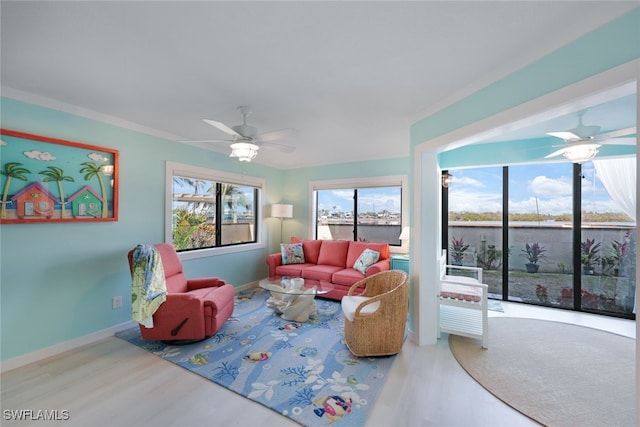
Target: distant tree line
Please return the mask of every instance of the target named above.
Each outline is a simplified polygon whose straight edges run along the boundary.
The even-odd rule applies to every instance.
[[[570,213],[554,215],[548,214],[526,213],[512,213],[508,215],[509,221],[532,222],[554,221],[561,222],[569,222],[573,219]],[[502,221],[502,212],[470,212],[464,211],[462,212],[449,212],[448,217],[449,221],[463,221],[467,222],[480,221]],[[584,222],[634,222],[630,217],[623,213],[611,212],[583,212],[582,217]]]

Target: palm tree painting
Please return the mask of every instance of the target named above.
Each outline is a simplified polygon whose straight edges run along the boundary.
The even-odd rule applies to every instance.
[[[66,204],[64,193],[62,185],[62,181],[74,182],[74,178],[70,176],[65,176],[63,171],[61,168],[54,166],[48,166],[47,170],[39,172],[39,174],[45,175],[44,182],[52,182],[56,180],[60,197],[61,210],[61,214],[60,218],[65,218],[66,214],[65,204]]]
[[[0,170],[0,175],[4,175],[7,177],[5,183],[3,190],[2,201],[2,205],[0,209],[0,218],[5,219],[6,217],[6,211],[7,199],[11,181],[14,178],[23,181],[27,181],[25,174],[31,173],[27,168],[22,167],[22,163],[14,162],[5,163],[4,170]]]
[[[85,174],[84,178],[88,181],[94,177],[98,178],[102,199],[105,201],[102,204],[102,209],[101,218],[108,218],[108,208],[106,187],[104,181],[100,173],[101,167],[92,162],[85,162],[81,164],[85,166],[79,171]]]

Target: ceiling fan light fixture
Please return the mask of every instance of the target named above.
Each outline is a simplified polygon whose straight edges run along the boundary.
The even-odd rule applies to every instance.
[[[229,157],[236,157],[242,162],[249,162],[256,158],[259,146],[250,142],[236,142],[230,145],[232,151]]]
[[[574,163],[581,163],[591,159],[598,153],[598,149],[600,146],[600,144],[582,144],[578,145],[567,147],[563,153],[563,156],[569,160]]]

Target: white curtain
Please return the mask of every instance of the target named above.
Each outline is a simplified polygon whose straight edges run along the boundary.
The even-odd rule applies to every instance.
[[[626,214],[636,221],[636,157],[631,157],[627,158],[618,158],[612,159],[592,160],[597,174],[604,187],[611,197]],[[636,313],[637,307],[637,297],[633,309],[633,313]]]
[[[636,222],[636,157],[622,158],[593,160],[594,167],[599,178],[606,190],[617,205],[629,216]]]

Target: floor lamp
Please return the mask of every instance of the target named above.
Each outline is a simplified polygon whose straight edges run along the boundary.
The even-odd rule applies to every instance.
[[[282,224],[284,218],[293,218],[293,205],[289,204],[273,204],[271,207],[271,217],[275,217],[280,219],[280,238],[282,244]]]

